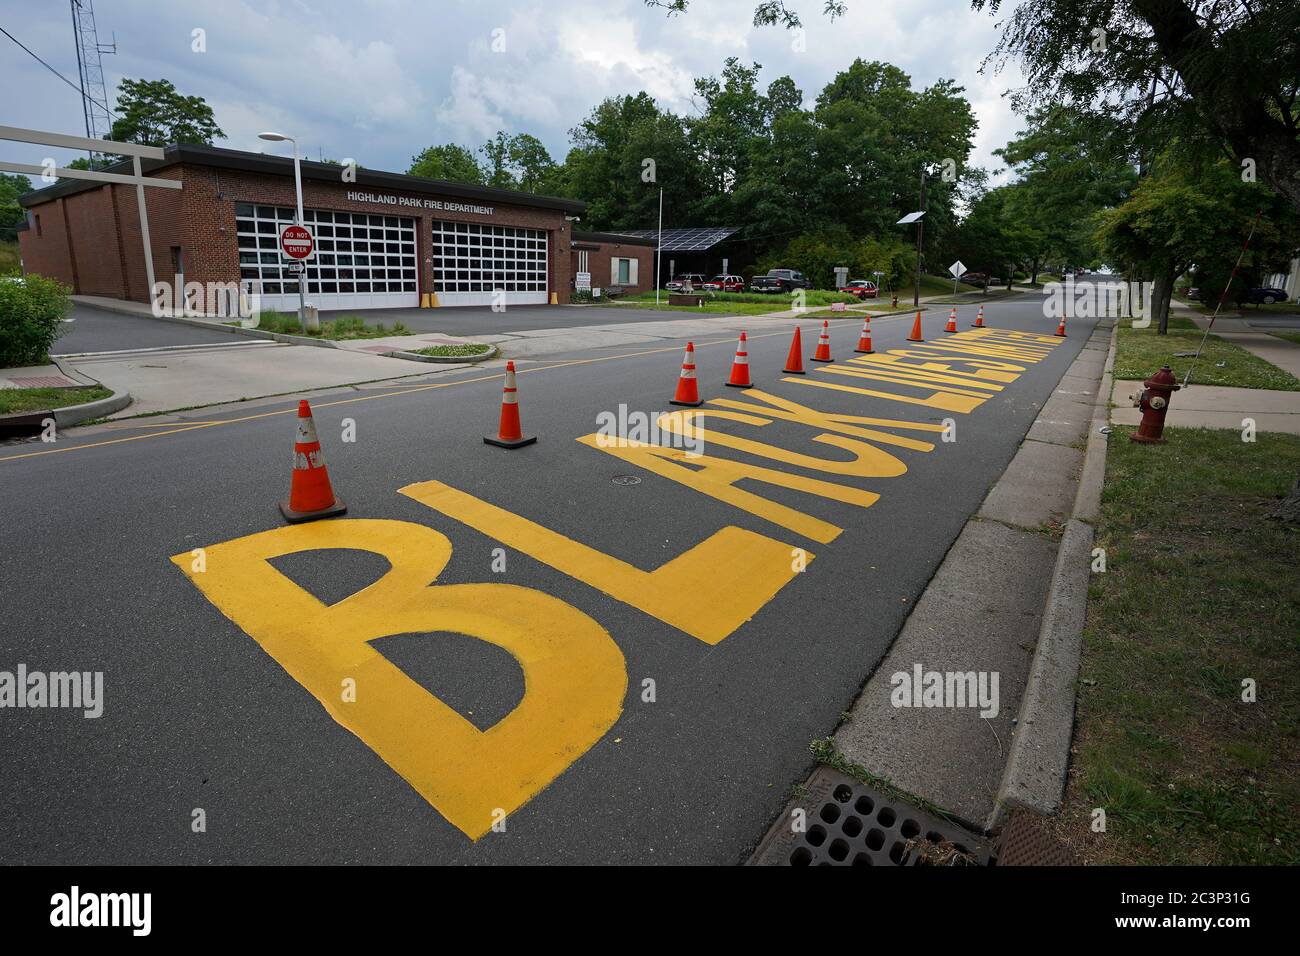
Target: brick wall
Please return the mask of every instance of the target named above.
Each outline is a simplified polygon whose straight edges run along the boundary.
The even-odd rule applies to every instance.
[[[20,248],[27,271],[61,279],[79,293],[149,301],[134,186],[106,185],[33,206],[31,212],[41,216],[41,236],[33,228],[20,233]],[[234,205],[241,202],[292,207],[296,202],[293,176],[277,176],[186,163],[169,166],[153,175],[183,180],[183,190],[147,189],[147,201],[155,275],[158,281],[172,281],[172,246],[180,246],[186,282],[231,282],[240,279]],[[415,218],[421,293],[433,290],[433,271],[428,252],[431,220],[477,222],[544,230],[549,238],[548,286],[561,303],[569,301],[572,280],[571,227],[561,211],[496,203],[492,215],[373,203],[347,199],[348,191],[377,192],[373,187],[304,180],[304,207]],[[421,202],[432,195],[384,190],[385,195],[407,196]]]
[[[593,287],[602,288],[615,284],[613,280],[612,260],[616,258],[628,258],[638,261],[638,280],[634,288],[629,287],[629,294],[654,290],[654,247],[627,243],[597,242],[579,239],[569,255],[572,272],[578,272],[579,250],[586,250],[588,258],[588,270],[591,274]]]

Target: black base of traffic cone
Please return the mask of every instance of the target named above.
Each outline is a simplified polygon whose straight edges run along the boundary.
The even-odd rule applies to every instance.
[[[485,435],[483,438],[484,443],[504,448],[511,449],[522,447],[535,443],[537,440],[537,436],[528,436],[515,440],[504,440],[496,436]]]
[[[669,404],[684,407],[699,407],[704,404],[703,400],[692,402],[684,402],[673,399],[669,401]]]
[[[732,387],[746,389],[754,387],[753,383],[745,384],[740,384],[728,382],[724,383],[727,387]]]
[[[346,513],[347,509],[342,499],[336,498],[333,504],[327,508],[310,512],[298,512],[290,508],[287,501],[280,502],[279,507],[285,519],[291,523],[299,523],[329,517]]]

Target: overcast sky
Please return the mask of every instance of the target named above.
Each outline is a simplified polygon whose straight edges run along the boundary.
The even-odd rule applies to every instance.
[[[805,50],[798,52],[785,28],[750,26],[755,0],[694,0],[688,14],[671,17],[636,0],[294,0],[263,2],[232,0],[95,0],[100,42],[116,40],[117,54],[102,58],[110,92],[121,78],[168,78],[184,93],[205,96],[228,138],[217,145],[273,152],[289,148],[260,142],[255,134],[270,128],[297,137],[308,155],[355,159],[366,167],[404,172],[412,156],[428,145],[454,141],[475,148],[500,129],[538,135],[558,162],[568,150],[568,133],[603,97],[645,90],[676,113],[692,113],[693,78],[718,73],[729,55],[762,64],[761,85],[784,73],[792,76],[810,103],[830,78],[858,57],[890,61],[908,73],[918,88],[947,76],[964,86],[978,119],[973,161],[992,170],[1002,166],[992,155],[1020,126],[1002,93],[1023,80],[1013,63],[1000,75],[977,71],[998,37],[993,18],[972,12],[965,0],[848,0],[848,14],[833,22],[821,15],[822,0],[790,0],[805,22]],[[0,124],[84,135],[80,96],[7,38],[0,34],[0,86],[9,91],[0,104]],[[77,72],[69,5],[0,0],[0,25],[75,83]],[[0,142],[0,154],[12,161],[39,163],[50,149]],[[194,29],[205,30],[206,52],[192,51]],[[506,49],[492,50],[497,29]],[[61,165],[73,156],[54,154]]]

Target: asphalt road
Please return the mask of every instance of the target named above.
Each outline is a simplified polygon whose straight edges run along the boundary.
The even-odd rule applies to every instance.
[[[377,651],[482,731],[525,698],[522,667],[493,641],[548,644],[545,653],[524,654],[540,704],[518,732],[523,742],[575,735],[595,742],[569,748],[558,776],[475,842],[432,805],[478,787],[485,808],[513,777],[536,790],[538,772],[516,760],[531,744],[476,758],[481,741],[458,726],[428,738],[436,760],[411,743],[456,721],[410,702],[409,687],[365,675],[357,693],[385,687],[374,707],[399,745],[384,758],[333,719],[319,700],[249,634],[295,613],[280,576],[230,577],[257,563],[247,556],[219,557],[218,543],[285,526],[276,505],[288,488],[295,403],[276,399],[206,415],[81,430],[55,442],[0,446],[0,495],[6,503],[0,574],[6,598],[0,611],[0,669],[103,671],[104,716],[92,720],[67,710],[0,710],[0,862],[155,863],[737,863],[757,841],[811,764],[807,743],[831,732],[884,652],[964,522],[997,478],[1094,323],[1077,319],[1066,340],[969,415],[780,380],[789,334],[766,325],[749,343],[758,389],[825,411],[935,424],[954,418],[957,440],[924,452],[890,447],[907,470],[896,477],[850,477],[783,463],[778,469],[880,494],[869,508],[747,479],[738,487],[845,530],[823,543],[583,443],[603,410],[669,410],[681,347],[609,350],[520,364],[519,393],[525,430],[539,443],[514,452],[484,445],[480,435],[495,428],[502,382],[499,370],[475,369],[432,377],[426,386],[381,387],[312,400],[325,457],[350,519],[397,519],[445,534],[453,553],[438,575],[434,535],[400,552],[420,583],[518,586],[475,591],[431,588],[465,607],[441,629],[376,605]],[[816,556],[726,638],[712,644],[510,546],[504,571],[493,569],[500,541],[397,491],[433,479],[649,572],[730,525]],[[329,605],[384,574],[389,562],[326,529],[334,520],[307,525],[333,548],[273,558],[274,567]],[[702,621],[728,601],[718,585],[768,545],[751,536],[667,592],[673,614]],[[763,426],[708,418],[709,429],[844,463],[849,453],[816,441],[806,425],[776,419]],[[696,344],[702,397],[754,401],[754,392],[723,388],[735,343],[723,336]],[[283,659],[304,652],[308,670],[366,622],[338,623],[275,645]],[[1051,333],[1037,298],[998,302],[986,315],[990,327]],[[212,557],[204,582],[240,608],[237,626],[170,559],[202,546]],[[902,347],[911,321],[901,317],[873,321],[876,351]],[[438,799],[427,800],[390,764],[422,760]],[[850,358],[859,323],[836,323],[831,337],[838,363]],[[708,454],[768,467],[773,460],[713,441]],[[594,619],[624,659],[620,669],[591,625],[550,598]],[[579,694],[553,693],[557,682],[595,676]],[[943,314],[929,312],[925,336],[941,345]],[[349,712],[328,680],[319,690],[338,713]],[[851,377],[811,372],[806,379],[856,384]],[[451,631],[460,626],[491,632],[481,641]],[[355,421],[355,443],[341,441],[346,418]],[[350,651],[346,668],[374,673]],[[975,309],[959,308],[959,328],[968,328]],[[202,809],[207,832],[193,833],[195,810]],[[559,546],[531,549],[555,562]]]
[[[208,331],[181,324],[111,312],[75,303],[51,352],[56,356],[80,353],[212,344],[230,344],[238,339],[230,333]]]

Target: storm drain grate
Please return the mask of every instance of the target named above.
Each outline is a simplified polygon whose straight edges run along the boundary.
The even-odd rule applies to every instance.
[[[838,866],[994,865],[996,860],[985,839],[916,807],[890,797],[828,767],[820,767],[807,784],[807,796],[795,800],[782,814],[750,863],[761,865]]]

